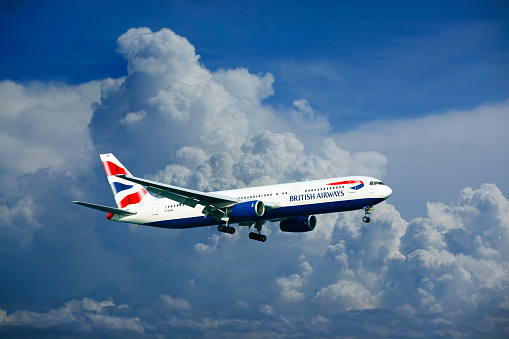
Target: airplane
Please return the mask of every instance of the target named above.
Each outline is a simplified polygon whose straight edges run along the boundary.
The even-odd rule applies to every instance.
[[[112,153],[99,155],[115,198],[117,208],[78,201],[71,201],[76,204],[108,213],[106,218],[110,220],[140,225],[174,229],[180,229],[216,225],[219,232],[234,234],[236,229],[231,224],[254,227],[256,231],[249,234],[250,239],[265,242],[267,237],[261,233],[262,227],[267,221],[279,222],[281,232],[307,232],[315,229],[317,222],[316,214],[339,212],[362,209],[365,213],[362,220],[368,224],[373,206],[387,199],[392,193],[391,188],[378,179],[365,176],[352,176],[237,189],[213,192],[202,192],[135,177],[120,162]]]

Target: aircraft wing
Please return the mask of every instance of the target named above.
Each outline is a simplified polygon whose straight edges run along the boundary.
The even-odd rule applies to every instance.
[[[107,212],[120,215],[132,215],[136,214],[136,212],[132,212],[116,208],[100,205],[84,202],[76,201],[72,201],[73,203],[90,208],[105,212]]]
[[[141,178],[121,174],[117,177],[145,186],[147,191],[170,199],[194,208],[197,204],[205,206],[202,212],[206,215],[204,216],[210,215],[218,220],[224,220],[225,216],[225,211],[220,209],[232,206],[240,202],[234,198],[211,193],[207,193],[179,187],[165,184]]]

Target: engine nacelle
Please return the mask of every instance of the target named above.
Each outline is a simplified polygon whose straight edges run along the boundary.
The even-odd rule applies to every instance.
[[[265,212],[265,206],[263,202],[258,200],[259,201],[250,201],[236,204],[231,207],[229,207],[227,211],[227,215],[232,218],[236,218],[245,219],[254,218],[263,216]]]
[[[317,222],[316,216],[312,215],[307,216],[300,216],[285,220],[280,222],[280,230],[284,232],[306,232],[314,230]]]

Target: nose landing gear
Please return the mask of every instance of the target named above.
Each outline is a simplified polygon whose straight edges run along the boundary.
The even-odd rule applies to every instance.
[[[365,214],[362,220],[364,221],[362,222],[369,223],[370,221],[370,217],[368,216],[371,212],[373,210],[373,206],[368,206],[370,205],[363,207]]]

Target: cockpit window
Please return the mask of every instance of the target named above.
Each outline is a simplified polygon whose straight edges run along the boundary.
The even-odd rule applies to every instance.
[[[377,183],[380,185],[386,185],[384,183],[380,181],[380,182]]]

